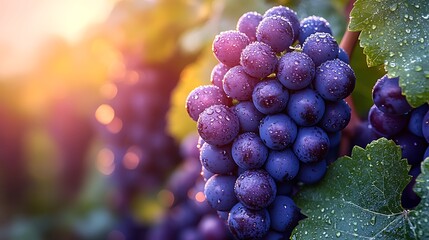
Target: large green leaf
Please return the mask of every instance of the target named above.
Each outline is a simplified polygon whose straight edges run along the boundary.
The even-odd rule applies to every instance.
[[[341,157],[329,167],[327,174],[319,184],[306,187],[298,193],[295,199],[297,204],[308,218],[301,221],[293,233],[293,239],[318,239],[322,237],[326,239],[416,239],[418,230],[424,232],[423,229],[428,229],[428,223],[423,221],[427,218],[428,210],[426,206],[427,202],[427,170],[424,170],[418,182],[419,193],[423,195],[424,200],[415,211],[404,210],[401,205],[401,193],[410,180],[408,173],[409,167],[405,159],[401,159],[401,149],[393,141],[382,138],[371,143],[365,149],[355,146],[351,157]],[[427,162],[425,168],[429,167]]]
[[[357,0],[351,14],[351,21],[349,27],[351,31],[361,31],[360,38],[360,45],[364,48],[364,52],[367,56],[367,62],[369,66],[374,66],[385,64],[385,67],[390,77],[400,76],[400,85],[410,104],[414,106],[418,106],[429,101],[429,39],[428,35],[429,23],[429,4],[424,0],[402,1],[404,0]]]

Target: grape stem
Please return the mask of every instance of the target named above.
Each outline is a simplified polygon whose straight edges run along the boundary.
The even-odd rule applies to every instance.
[[[352,94],[345,99],[349,105],[351,109],[351,118],[349,123],[346,128],[342,132],[342,137],[339,152],[339,157],[347,154],[350,152],[351,142],[356,132],[355,133],[356,128],[360,125],[361,121],[357,113],[356,108],[353,101]],[[353,50],[357,43],[360,32],[353,32],[346,30],[339,46],[344,49],[348,55],[351,60]]]

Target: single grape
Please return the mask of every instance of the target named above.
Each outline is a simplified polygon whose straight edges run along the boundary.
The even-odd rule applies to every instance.
[[[232,157],[236,164],[240,167],[244,169],[255,169],[259,168],[263,166],[268,156],[268,148],[264,144],[261,139],[256,133],[252,132],[246,132],[239,135],[234,141],[232,145]]]
[[[278,195],[268,209],[271,221],[271,228],[275,230],[280,232],[284,232],[291,231],[297,225],[300,218],[300,210],[291,198],[287,196]]]
[[[332,31],[329,23],[325,18],[318,16],[308,16],[300,21],[299,36],[299,41],[302,45],[305,42],[306,38],[313,34],[317,32],[321,32],[328,33],[332,35]]]
[[[290,96],[286,110],[287,114],[295,121],[297,125],[302,126],[311,126],[317,124],[322,118],[325,112],[325,103],[322,97],[316,92],[313,89],[307,88],[297,91],[290,95]]]
[[[299,170],[299,161],[298,159],[291,149],[284,149],[286,150],[278,151],[272,150],[269,154],[265,164],[265,169],[275,180],[283,182],[286,181],[290,181],[295,178]]]
[[[255,132],[255,133],[259,132],[259,126],[260,122],[265,115],[257,110],[252,101],[242,101],[232,107],[237,116],[239,120],[240,126],[240,131],[243,132]]]
[[[299,181],[305,184],[313,184],[319,182],[324,176],[326,172],[327,168],[327,164],[325,160],[321,160],[323,161],[312,163],[304,163],[300,165],[300,169],[297,178]]]
[[[247,35],[251,42],[255,41],[257,40],[256,35],[256,30],[260,22],[262,21],[263,17],[260,13],[254,12],[246,12],[238,20],[236,29],[241,32],[242,32]]]
[[[207,143],[204,143],[199,151],[201,151],[200,156],[201,165],[206,169],[212,173],[217,174],[227,174],[233,172],[237,167],[232,157],[231,150],[231,145],[217,146],[211,145]]]
[[[404,95],[402,95],[402,90],[399,85],[399,77],[389,78],[386,73],[382,78],[378,79],[373,88],[372,92],[372,96],[374,103],[378,108],[381,111],[387,114],[392,115],[401,115],[409,112],[412,108],[407,101]]]
[[[422,133],[427,142],[429,143],[429,111],[424,115],[422,125]]]
[[[265,208],[271,204],[274,200],[276,195],[277,188],[274,180],[266,170],[260,169],[254,170],[248,170],[239,175],[235,183],[234,191],[238,200],[245,206],[250,209],[258,210]]]
[[[231,210],[229,214],[227,223],[230,230],[234,237],[239,240],[250,239],[262,239],[267,233],[270,227],[270,219],[268,211],[266,209],[258,210],[252,210],[247,208],[241,203],[237,203]]]
[[[231,68],[226,65],[222,63],[218,63],[213,67],[210,78],[212,84],[219,87],[221,89],[223,89],[223,85],[222,81],[226,73],[226,72]]]
[[[259,78],[264,78],[274,72],[277,66],[278,60],[276,54],[269,45],[265,43],[256,41],[251,43],[245,47],[241,54],[240,63],[243,67],[245,72],[254,77]]]
[[[275,52],[280,53],[286,50],[291,46],[294,41],[294,33],[291,25],[289,21],[283,17],[279,16],[271,16],[267,17],[264,17],[260,23],[257,28],[256,35],[258,41],[263,42],[269,45]]]
[[[214,105],[205,109],[200,115],[197,122],[197,126],[198,132],[202,139],[206,142],[213,145],[220,146],[225,145],[233,141],[234,138],[238,135],[239,131],[239,122],[238,118],[232,110],[228,107],[224,105]]]
[[[350,59],[348,54],[347,53],[344,49],[340,47],[339,49],[338,58],[339,59],[344,62],[348,64],[350,64]]]
[[[337,59],[339,51],[339,46],[335,39],[331,34],[322,32],[317,32],[313,34],[306,38],[303,44],[302,51],[308,55],[312,59],[316,66],[316,67],[329,60]]]
[[[402,156],[403,158],[407,158],[409,164],[412,165],[420,165],[420,164],[423,159],[424,153],[428,145],[428,144],[424,139],[424,138],[417,136],[407,131],[403,131],[397,135],[393,136],[392,139],[395,143],[401,147],[402,152]]]
[[[299,30],[300,26],[300,22],[298,18],[297,13],[288,7],[279,5],[280,6],[275,6],[269,9],[265,12],[263,16],[264,18],[272,16],[279,16],[283,17],[290,22],[291,25],[293,30],[294,40],[297,40],[299,36],[300,31]]]
[[[240,64],[240,57],[243,50],[250,42],[249,38],[245,34],[235,30],[228,30],[230,31],[225,31],[218,34],[215,38],[212,45],[212,50],[214,54],[218,61],[230,67],[232,67]]]
[[[326,156],[328,152],[330,145],[329,138],[325,131],[318,127],[300,127],[296,139],[293,145],[293,150],[296,155],[301,162],[306,163],[312,163],[322,161]]]
[[[196,88],[190,92],[186,100],[186,109],[189,115],[194,121],[198,121],[199,114],[212,105],[221,104],[228,106],[232,106],[232,100],[225,94],[223,90],[216,86],[212,85],[203,85]]]
[[[240,101],[244,101],[251,100],[253,91],[256,85],[260,80],[251,76],[246,73],[241,65],[239,65],[229,69],[225,75],[223,79],[223,89],[226,94],[231,98],[236,99]]]
[[[234,185],[236,181],[236,176],[223,175],[215,174],[207,180],[205,184],[204,191],[206,198],[211,207],[219,211],[229,211],[238,201],[234,192]]]
[[[408,117],[407,115],[390,115],[386,114],[380,110],[374,105],[370,109],[368,115],[368,121],[371,125],[373,130],[378,134],[385,137],[390,137],[395,135],[399,133],[407,125]]]
[[[280,114],[271,115],[267,115],[266,117],[262,119],[259,128],[259,133],[261,138],[265,145],[271,149],[276,150],[281,150],[285,149],[289,146],[295,141],[297,134],[298,130],[296,125],[294,121],[290,117],[285,114],[280,113]]]
[[[408,130],[415,135],[422,137],[423,137],[422,126],[423,122],[423,118],[425,114],[429,111],[429,105],[426,103],[417,108],[412,110],[408,124]]]
[[[278,64],[277,75],[278,80],[288,89],[293,90],[297,90],[302,89],[310,85],[315,75],[315,66],[311,58],[304,53],[295,51],[284,54],[280,59]]]
[[[269,79],[271,80],[266,80],[258,83],[255,87],[252,94],[252,100],[255,106],[261,113],[268,114],[273,114],[281,112],[286,108],[289,97],[289,93],[285,87],[281,83],[275,79]]]
[[[314,87],[323,98],[329,101],[337,101],[345,98],[351,94],[355,86],[356,78],[354,72],[350,66],[339,59],[335,59],[325,62],[317,68],[315,78],[313,82]]]
[[[334,102],[326,102],[325,107],[325,112],[319,124],[325,131],[330,132],[338,132],[342,130],[346,127],[349,122],[351,118],[351,109],[345,100],[342,99]]]

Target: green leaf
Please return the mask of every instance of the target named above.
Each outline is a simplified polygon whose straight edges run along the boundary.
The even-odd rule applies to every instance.
[[[416,180],[416,184],[414,187],[414,191],[421,197],[421,201],[414,211],[410,212],[409,217],[410,215],[410,223],[415,227],[414,231],[416,235],[417,235],[419,239],[429,239],[429,231],[428,233],[429,225],[429,166],[429,158],[426,158],[421,167],[421,173]]]
[[[417,1],[385,0],[357,0],[351,13],[351,21],[349,27],[351,31],[361,31],[360,38],[360,45],[364,48],[364,52],[367,56],[367,65],[374,66],[385,64],[385,68],[390,77],[400,76],[400,85],[410,104],[416,107],[424,103],[429,101],[429,38],[427,29],[429,29],[429,4],[424,0]]]
[[[324,179],[318,184],[306,187],[298,193],[295,199],[298,206],[302,209],[302,213],[308,217],[301,221],[293,233],[293,239],[317,239],[321,237],[328,239],[415,239],[408,214],[410,212],[401,208],[401,193],[410,180],[408,173],[409,167],[405,159],[401,159],[401,149],[393,141],[382,138],[369,144],[365,149],[355,146],[351,157],[346,156],[339,159],[330,166]]]

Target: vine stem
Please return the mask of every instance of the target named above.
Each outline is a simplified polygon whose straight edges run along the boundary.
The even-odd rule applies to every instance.
[[[349,123],[346,128],[342,132],[342,137],[339,152],[339,156],[346,155],[350,150],[351,141],[356,133],[355,131],[357,127],[361,124],[360,118],[357,113],[352,96],[350,95],[345,99],[351,109],[351,118]],[[339,46],[344,49],[351,59],[353,50],[357,43],[360,32],[353,32],[346,30]]]

